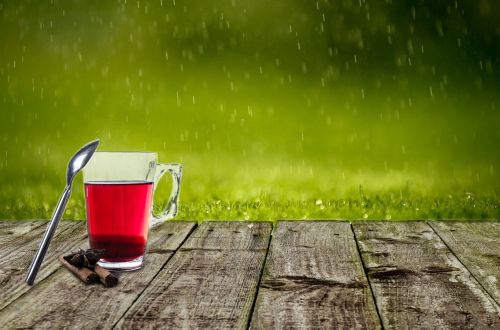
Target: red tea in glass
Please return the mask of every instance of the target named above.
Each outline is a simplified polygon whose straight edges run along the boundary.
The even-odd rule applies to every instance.
[[[102,259],[111,262],[120,262],[129,261],[143,256],[145,252],[149,225],[149,219],[151,211],[153,190],[153,182],[86,182],[85,188],[88,228],[90,247],[97,249],[104,249],[105,253]]]
[[[148,230],[153,225],[172,218],[176,215],[177,209],[181,175],[181,166],[177,164],[158,164],[156,154],[144,152],[96,152],[84,170],[84,183],[89,244],[91,248],[104,250],[104,254],[98,264],[112,270],[134,270],[142,267],[147,244]],[[170,172],[173,178],[173,186],[166,209],[158,215],[152,213],[154,186],[164,173]]]

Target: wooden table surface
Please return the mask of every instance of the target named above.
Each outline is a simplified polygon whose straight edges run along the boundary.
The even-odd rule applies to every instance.
[[[46,227],[45,221],[0,221],[0,328],[146,329],[150,328],[255,329],[301,329],[314,328],[337,329],[500,329],[500,222],[456,221],[428,222],[419,221],[397,222],[286,221],[278,222],[274,230],[270,222],[204,222],[199,225],[193,222],[167,222],[150,231],[145,267],[138,271],[120,274],[119,286],[106,289],[101,284],[85,285],[59,264],[57,256],[88,246],[85,221],[65,221],[60,224],[34,286],[29,288],[24,282],[27,269]]]

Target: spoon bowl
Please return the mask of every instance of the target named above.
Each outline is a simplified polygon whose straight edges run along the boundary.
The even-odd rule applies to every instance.
[[[71,186],[73,179],[78,172],[86,165],[91,158],[97,148],[99,144],[99,139],[92,141],[85,145],[78,151],[76,153],[70,160],[68,164],[67,171],[67,186]]]

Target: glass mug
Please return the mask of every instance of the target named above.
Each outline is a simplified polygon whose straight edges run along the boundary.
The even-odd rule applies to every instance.
[[[98,264],[110,270],[128,271],[142,268],[147,242],[148,230],[153,225],[174,218],[177,212],[182,172],[182,166],[178,164],[161,164],[157,162],[157,154],[152,152],[96,152],[83,170],[83,175],[86,205],[87,225],[90,247],[96,249],[105,249],[104,254]],[[171,174],[173,179],[172,190],[166,208],[159,214],[154,214],[152,206],[154,190],[162,176],[167,172]]]

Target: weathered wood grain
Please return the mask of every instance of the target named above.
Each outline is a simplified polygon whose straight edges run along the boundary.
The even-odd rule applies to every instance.
[[[262,249],[267,250],[269,239],[269,223],[249,222],[227,222],[207,221],[190,235],[189,239],[182,245],[182,250],[195,249],[211,250],[209,249],[220,250],[226,249],[233,250],[241,249],[246,250],[251,250]]]
[[[22,221],[4,220],[0,220],[0,255],[4,246],[8,245],[12,242],[16,240],[21,236],[33,231],[38,228],[44,225],[47,221],[35,221],[37,220],[29,221],[30,220]]]
[[[31,228],[31,229],[36,227],[41,226],[47,222],[46,220],[6,220],[0,219],[0,237],[6,235],[12,235],[7,231],[18,232],[20,231],[27,232],[30,230],[22,229],[18,229],[21,228]]]
[[[116,328],[133,329],[170,328],[217,329],[246,329],[251,311],[265,257],[271,231],[271,223],[219,222],[204,222],[188,239],[186,243],[181,247],[118,324]]]
[[[384,329],[500,329],[500,309],[468,271],[450,251],[432,229],[424,222],[366,222],[362,223],[352,223],[375,298]]]
[[[454,221],[442,221],[429,223],[457,257],[468,269],[496,301],[500,306],[500,222],[482,222],[472,221],[466,222],[462,221],[458,222]]]
[[[10,303],[22,294],[31,288],[24,282],[27,270],[38,247],[42,238],[46,226],[44,225],[19,237],[8,245],[3,247],[0,253],[0,310]],[[70,249],[75,247],[78,242],[84,235],[84,228],[83,223],[74,221],[68,222],[65,221],[60,223],[37,276],[36,283],[40,282],[55,271],[60,266],[57,260],[58,255]]]
[[[258,294],[251,325],[252,329],[309,329],[313,328],[334,329],[346,328],[353,329],[380,329],[380,323],[367,279],[364,272],[350,224],[345,222],[323,221],[280,221],[273,236]]]
[[[0,323],[6,328],[95,329],[99,328],[108,329],[114,325],[146,287],[171,256],[194,227],[196,223],[188,222],[168,222],[151,229],[149,236],[149,245],[144,268],[138,271],[121,274],[119,284],[113,288],[104,288],[101,284],[87,285],[83,284],[65,269],[61,268],[46,280],[36,286],[29,292],[12,303],[6,308],[0,312]],[[82,247],[87,247],[86,241]]]

